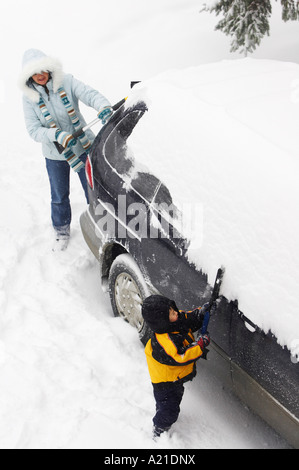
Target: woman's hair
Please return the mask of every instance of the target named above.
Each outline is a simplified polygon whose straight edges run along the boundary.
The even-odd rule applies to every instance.
[[[34,83],[33,77],[31,77],[27,80],[26,85],[30,87],[33,85],[34,85],[35,81]],[[49,74],[49,78],[48,82],[52,77],[52,75],[50,71],[45,71]]]

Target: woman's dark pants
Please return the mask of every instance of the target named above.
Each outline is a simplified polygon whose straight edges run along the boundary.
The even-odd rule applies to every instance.
[[[70,171],[71,169],[69,165],[66,161],[61,161],[46,159],[46,166],[49,178],[51,190],[51,215],[53,227],[58,233],[69,229],[71,222],[72,215],[70,201]],[[88,204],[88,195],[87,182],[84,168],[78,173]],[[79,159],[85,163],[87,158],[87,154],[82,154]]]

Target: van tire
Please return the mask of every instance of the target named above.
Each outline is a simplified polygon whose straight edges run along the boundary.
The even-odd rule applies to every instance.
[[[142,304],[146,297],[150,295],[149,289],[137,264],[129,254],[122,254],[116,258],[111,267],[108,280],[109,292],[112,309],[115,316],[119,316],[131,325],[137,329],[141,342],[145,345],[150,337],[151,331],[143,319],[142,314]]]

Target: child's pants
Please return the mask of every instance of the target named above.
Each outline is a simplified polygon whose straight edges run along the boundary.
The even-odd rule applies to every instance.
[[[184,384],[176,382],[174,383],[168,383],[164,385],[160,384],[153,384],[154,395],[156,402],[156,414],[153,419],[154,427],[161,433],[167,430],[177,421],[180,411],[180,404],[182,400],[184,392]]]

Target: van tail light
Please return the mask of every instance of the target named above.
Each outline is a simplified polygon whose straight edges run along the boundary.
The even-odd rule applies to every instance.
[[[92,190],[94,189],[94,185],[93,170],[91,161],[89,156],[88,156],[86,161],[85,170],[87,181],[89,185]]]

